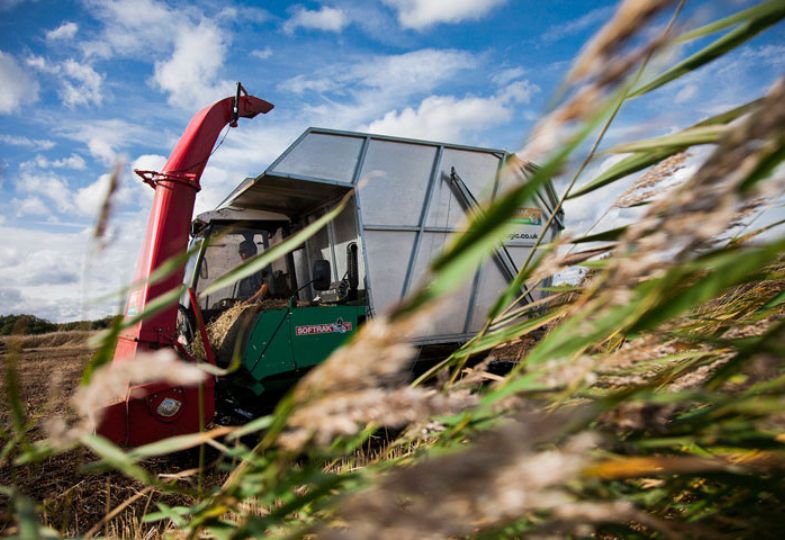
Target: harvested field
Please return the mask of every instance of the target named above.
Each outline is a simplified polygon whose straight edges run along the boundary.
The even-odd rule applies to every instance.
[[[38,422],[50,414],[67,414],[65,395],[69,395],[78,384],[81,373],[90,358],[91,352],[86,342],[91,334],[87,332],[74,331],[38,335],[20,336],[8,336],[0,338],[0,357],[5,371],[9,368],[9,362],[14,362],[18,371],[19,389],[31,426],[30,437],[35,438],[41,434]],[[4,406],[0,412],[0,420],[4,429],[10,425],[10,409]],[[1,382],[5,396],[5,377]]]
[[[0,485],[13,486],[38,504],[42,523],[69,535],[85,534],[101,521],[105,514],[132,497],[137,498],[108,523],[93,532],[114,537],[136,537],[153,538],[158,536],[160,527],[155,523],[141,523],[141,515],[156,508],[155,501],[162,500],[171,504],[184,501],[170,495],[163,499],[156,496],[155,492],[117,472],[87,473],[82,469],[96,459],[88,449],[78,448],[29,467],[12,467],[4,461],[0,461]],[[16,366],[19,388],[26,418],[26,439],[29,444],[44,437],[43,421],[54,416],[69,417],[68,399],[78,385],[82,371],[92,355],[86,343],[91,333],[76,331],[28,336],[11,336],[0,338],[0,362],[4,371]],[[150,460],[143,465],[154,473],[173,473],[195,465],[194,457],[182,454],[164,459]],[[1,381],[4,405],[0,409],[0,440],[4,447],[13,435],[12,417],[3,377]],[[14,534],[15,526],[11,518],[7,497],[0,495],[0,535]]]

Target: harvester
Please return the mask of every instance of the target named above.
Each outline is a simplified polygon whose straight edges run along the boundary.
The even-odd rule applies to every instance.
[[[204,347],[207,359],[225,368],[239,353],[239,365],[230,374],[207,381],[200,389],[151,384],[130,388],[126,397],[109,407],[97,432],[122,445],[135,446],[173,435],[195,432],[215,417],[216,406],[234,418],[250,418],[277,401],[307,371],[322,362],[367,320],[396,304],[426,276],[428,264],[481,202],[491,200],[515,182],[526,181],[534,166],[503,150],[310,127],[260,175],[246,179],[215,209],[190,220],[201,175],[222,127],[273,109],[270,103],[245,94],[238,82],[238,93],[197,113],[161,172],[137,171],[156,191],[136,279],[143,282],[165,261],[190,247],[191,260],[165,280],[144,286],[129,296],[126,316],[142,312],[155,299],[184,283],[188,291],[181,299],[127,330],[120,338],[113,361],[131,361],[138,352],[170,347],[191,360],[193,348]],[[537,240],[552,241],[564,225],[561,210],[550,220],[558,199],[549,183],[514,218],[517,227],[449,302],[429,332],[413,339],[418,347],[456,347],[480,330],[488,309],[515,276]],[[220,288],[210,285],[249,258],[258,257],[337,207],[344,200],[344,210],[303,244],[255,274]],[[206,337],[205,325],[240,306],[238,322],[219,350]],[[523,289],[522,302],[534,302],[544,293]]]

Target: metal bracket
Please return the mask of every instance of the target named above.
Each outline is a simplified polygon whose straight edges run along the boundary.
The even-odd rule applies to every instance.
[[[237,127],[238,123],[240,108],[240,102],[241,96],[249,96],[246,90],[239,80],[236,84],[236,93],[232,103],[232,118],[230,124],[229,122],[230,127]]]
[[[156,189],[158,183],[162,181],[175,182],[190,186],[198,192],[201,188],[195,173],[179,173],[176,175],[149,170],[144,170],[134,169],[134,173],[141,178],[143,182],[149,185],[154,189]]]

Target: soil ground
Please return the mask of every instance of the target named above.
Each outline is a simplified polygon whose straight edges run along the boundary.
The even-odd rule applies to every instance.
[[[9,367],[16,366],[19,391],[26,418],[26,440],[32,442],[45,437],[41,422],[55,415],[69,417],[68,399],[79,383],[82,371],[93,353],[85,343],[91,333],[78,331],[29,336],[0,337],[0,367],[4,376],[0,378],[0,445],[4,447],[14,434],[7,385]],[[68,535],[82,535],[100,522],[107,512],[139,493],[143,486],[115,472],[86,474],[83,467],[97,459],[89,451],[80,448],[30,466],[13,466],[5,460],[0,460],[0,486],[15,487],[20,493],[36,502],[40,522]],[[158,536],[162,524],[140,522],[145,509],[156,510],[155,501],[178,502],[151,492],[140,497],[96,533],[114,537],[151,538]],[[180,455],[144,463],[145,468],[154,473],[176,472],[190,465],[190,456]],[[16,525],[13,520],[8,498],[0,495],[0,535],[14,534]]]

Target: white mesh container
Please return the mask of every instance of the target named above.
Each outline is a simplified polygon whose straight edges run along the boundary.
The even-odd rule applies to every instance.
[[[360,288],[368,299],[371,314],[382,313],[397,303],[425,278],[430,261],[439,253],[447,239],[464,225],[468,210],[495,198],[514,182],[525,182],[533,166],[522,162],[506,151],[311,127],[260,175],[243,183],[219,207],[241,212],[264,210],[289,216],[293,224],[305,225],[332,207],[349,190],[356,189],[355,197],[344,212],[323,231],[308,241],[302,265],[310,264],[316,257],[330,260],[336,280],[346,271],[345,246],[356,241],[360,247]],[[428,332],[416,341],[424,343],[462,342],[479,330],[489,309],[516,273],[539,237],[544,236],[542,243],[553,241],[563,227],[563,215],[559,211],[548,230],[544,228],[558,200],[549,182],[515,215],[516,231],[508,237],[497,253],[466,279],[466,283],[445,305],[443,313]],[[500,174],[503,165],[511,158],[517,160],[516,174]],[[525,301],[536,300],[541,294],[523,290]]]

